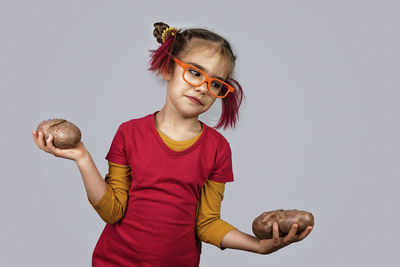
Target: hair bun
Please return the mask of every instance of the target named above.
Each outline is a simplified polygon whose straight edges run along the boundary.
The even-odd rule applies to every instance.
[[[158,43],[162,43],[162,34],[165,29],[169,28],[170,27],[166,24],[162,22],[158,22],[154,24],[153,36],[156,38]]]

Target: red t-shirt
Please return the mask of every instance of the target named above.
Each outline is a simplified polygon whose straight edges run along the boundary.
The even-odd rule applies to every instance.
[[[93,253],[92,266],[104,267],[111,266],[149,266],[153,267],[164,266],[185,267],[198,266],[201,252],[201,242],[196,238],[195,222],[197,204],[201,189],[207,179],[219,182],[229,182],[233,181],[231,150],[228,142],[219,132],[200,121],[203,126],[203,131],[197,141],[190,147],[182,151],[171,150],[164,142],[158,133],[155,125],[154,116],[158,111],[152,114],[125,122],[120,125],[115,135],[106,159],[114,163],[130,166],[132,179],[126,212],[123,218],[118,223],[106,225],[97,243]]]

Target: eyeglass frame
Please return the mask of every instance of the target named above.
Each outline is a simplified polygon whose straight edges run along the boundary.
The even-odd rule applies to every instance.
[[[173,57],[173,59],[179,66],[183,68],[183,70],[182,77],[184,81],[193,86],[200,86],[205,82],[207,82],[207,89],[210,94],[215,97],[223,99],[224,98],[230,93],[233,93],[235,89],[232,86],[225,82],[219,79],[215,78],[210,78],[205,72],[190,64],[185,63],[180,60],[176,57]],[[184,76],[186,71],[187,71],[188,66],[189,67],[199,72],[204,76],[204,80],[199,84],[195,85],[186,80]],[[210,89],[210,85],[212,81],[214,81],[215,80],[223,84],[228,87],[228,89],[227,93],[223,96],[218,96],[213,93]]]

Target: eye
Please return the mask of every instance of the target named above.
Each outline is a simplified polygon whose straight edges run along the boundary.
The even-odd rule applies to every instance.
[[[212,87],[216,89],[221,89],[222,85],[222,84],[216,81],[213,81],[211,84]]]
[[[201,73],[194,69],[190,68],[186,69],[194,76],[198,76],[197,77],[201,76]]]

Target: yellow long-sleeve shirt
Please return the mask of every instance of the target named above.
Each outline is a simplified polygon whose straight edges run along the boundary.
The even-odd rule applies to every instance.
[[[197,237],[202,241],[216,246],[221,249],[225,249],[220,244],[224,236],[230,231],[236,228],[231,225],[220,218],[220,208],[224,195],[225,183],[219,183],[207,179],[201,191],[197,207],[196,222]],[[131,180],[131,171],[130,167],[114,163],[109,161],[109,172],[105,177],[106,187],[106,191],[102,198],[95,204],[89,202],[103,220],[107,223],[115,223],[124,217],[128,199],[128,193]],[[181,151],[186,149],[196,142],[196,140],[200,137],[201,133],[193,138],[185,141],[176,141],[170,138],[157,129],[158,132],[163,140],[172,150]]]

